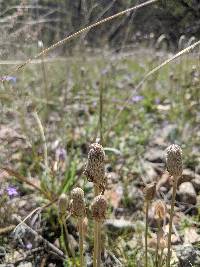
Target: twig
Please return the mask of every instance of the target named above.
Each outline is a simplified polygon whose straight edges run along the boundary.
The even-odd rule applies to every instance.
[[[34,230],[25,223],[23,222],[22,221],[17,215],[14,215],[14,217],[18,223],[22,223],[30,233],[34,235],[34,236],[38,238],[37,239],[41,241],[50,249],[57,255],[63,259],[67,259],[63,252],[60,250],[55,246],[40,235]]]

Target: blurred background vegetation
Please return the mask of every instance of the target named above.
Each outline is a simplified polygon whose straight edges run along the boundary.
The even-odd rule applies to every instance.
[[[138,0],[88,0],[76,0],[72,1],[62,0],[25,0],[21,1],[17,0],[3,1],[0,1],[0,23],[1,43],[0,47],[1,57],[6,58],[16,51],[20,47],[21,52],[25,51],[30,45],[33,50],[33,43],[42,40],[45,46],[57,41],[85,26],[97,21],[104,17],[111,15],[142,2]],[[126,15],[122,18],[112,21],[92,30],[88,33],[82,35],[79,42],[75,41],[76,47],[80,45],[100,47],[106,44],[107,45],[121,49],[125,43],[132,44],[136,42],[150,42],[154,43],[158,39],[160,35],[164,34],[168,42],[170,49],[177,49],[180,36],[184,35],[188,39],[193,36],[197,38],[200,36],[200,2],[197,0],[163,0],[150,7],[146,7]],[[73,42],[71,47],[75,46]]]

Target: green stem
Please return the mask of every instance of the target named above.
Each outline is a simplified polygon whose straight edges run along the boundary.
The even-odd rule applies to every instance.
[[[100,83],[99,94],[99,120],[100,136],[100,142],[103,146],[103,86],[105,85],[101,84]]]
[[[97,267],[100,267],[101,263],[101,222],[97,222]]]
[[[175,201],[177,186],[178,181],[178,177],[174,177],[174,182],[172,196],[171,206],[170,215],[169,226],[168,243],[167,261],[167,263],[166,267],[170,267],[171,251],[171,243],[172,227],[173,217],[174,213]]]
[[[94,223],[94,248],[93,263],[93,267],[97,267],[98,249],[99,251],[98,244],[98,223],[96,220]],[[95,197],[98,196],[100,192],[99,188],[95,185],[94,186],[94,191]]]
[[[145,267],[148,267],[148,246],[147,242],[148,234],[148,215],[149,205],[149,201],[146,201],[146,212],[145,227]]]
[[[83,241],[83,234],[84,236],[83,231],[83,220],[81,217],[78,222],[79,226],[79,242],[80,258],[80,267],[84,267],[85,266],[84,261],[84,256]]]
[[[68,253],[69,256],[72,256],[74,265],[75,265],[75,253],[73,249],[70,245],[70,243],[68,231],[66,223],[66,222],[62,217],[62,222],[64,230],[64,232],[65,236],[64,234],[65,239],[64,237],[66,249]]]
[[[159,256],[158,258],[159,254],[158,256],[160,244],[160,240],[161,226],[161,222],[159,218],[158,220],[158,228],[157,237],[156,252],[156,267],[160,266],[159,265]]]
[[[48,173],[48,156],[47,147],[45,135],[43,126],[42,125],[42,124],[37,112],[35,110],[33,113],[33,117],[34,117],[38,127],[40,135],[42,140],[43,146],[44,158],[45,172]]]

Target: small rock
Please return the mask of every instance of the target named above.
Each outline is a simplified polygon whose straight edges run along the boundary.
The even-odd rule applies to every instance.
[[[105,221],[104,225],[107,229],[107,230],[113,234],[113,233],[120,234],[121,234],[125,232],[133,232],[135,229],[134,224],[127,220],[121,219],[117,220],[119,219],[110,219]]]
[[[145,153],[144,158],[149,161],[155,163],[163,163],[164,155],[164,151],[160,149],[156,148],[149,148],[151,149],[147,149],[149,150]]]
[[[152,163],[151,163],[147,161],[142,161],[141,165],[141,169],[144,173],[144,175],[142,175],[142,179],[145,184],[151,183],[151,182],[155,181],[158,175],[153,166]]]
[[[19,264],[18,267],[32,267],[32,263],[30,262],[23,262]]]
[[[200,236],[197,232],[196,228],[194,227],[190,227],[185,229],[184,238],[184,242],[187,243],[192,244],[200,242]]]
[[[197,194],[200,192],[200,175],[196,174],[195,173],[195,177],[191,182],[193,185],[195,189]]]
[[[190,182],[195,178],[195,174],[192,170],[188,169],[184,169],[183,172],[181,179],[180,177],[179,180],[178,184],[180,184],[184,182]]]
[[[191,182],[186,182],[182,183],[179,187],[178,196],[179,194],[180,202],[181,202],[195,205],[197,200],[197,196],[193,186]]]
[[[192,245],[180,245],[176,246],[176,253],[179,260],[179,264],[178,267],[186,267],[193,266],[193,265],[195,261],[196,255],[197,255],[195,250]]]

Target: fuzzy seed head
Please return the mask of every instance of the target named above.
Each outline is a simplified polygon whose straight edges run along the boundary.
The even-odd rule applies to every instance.
[[[180,147],[181,146],[175,145],[177,144],[173,144],[169,146],[166,151],[166,161],[167,169],[170,175],[177,178],[181,177],[182,175],[183,168],[182,163],[182,151]]]
[[[167,242],[166,238],[162,237],[160,240],[160,248],[163,249],[167,248]]]
[[[69,204],[69,200],[66,194],[63,193],[59,198],[58,204],[59,212],[61,216],[66,214],[66,213],[68,209]]]
[[[92,216],[93,217],[95,221],[102,222],[105,218],[107,206],[107,202],[104,196],[102,195],[100,195],[95,197],[91,206]]]
[[[166,213],[166,207],[163,201],[159,200],[155,203],[155,219],[160,220],[160,221],[165,219]]]
[[[73,215],[73,216],[81,218],[85,216],[85,207],[84,192],[81,188],[77,187],[78,188],[74,188],[71,193],[71,211]]]
[[[90,145],[90,150],[89,150],[87,163],[85,168],[84,173],[88,180],[89,181],[93,182],[97,187],[102,188],[104,189],[106,185],[105,168],[105,153],[103,148],[100,144],[96,143],[94,143]]]
[[[153,183],[147,184],[146,187],[145,187],[143,192],[144,194],[145,201],[149,202],[153,200],[155,196],[156,192],[156,184],[154,181]]]

